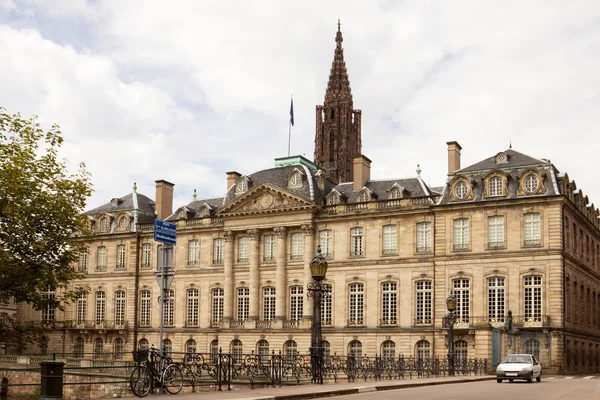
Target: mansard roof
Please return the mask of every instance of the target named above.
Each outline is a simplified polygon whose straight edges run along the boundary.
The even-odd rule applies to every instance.
[[[396,184],[404,188],[403,198],[418,198],[431,196],[430,190],[424,182],[419,178],[401,178],[403,179],[380,180],[370,180],[366,182],[364,186],[357,190],[353,190],[353,182],[347,182],[339,184],[331,189],[334,189],[347,198],[349,203],[353,203],[357,201],[356,196],[365,188],[369,189],[375,197],[381,200],[388,199],[390,191],[394,186]]]
[[[497,154],[472,165],[461,169],[455,172],[454,174],[467,172],[482,171],[486,171],[494,169],[502,169],[538,165],[552,165],[548,160],[538,159],[532,157],[516,151],[512,149],[508,149],[503,152],[507,157],[507,161],[504,163],[499,163],[495,160],[500,153]]]
[[[155,209],[155,202],[145,195],[134,192],[122,197],[113,199],[109,202],[86,212],[84,214],[88,215],[93,214],[108,213],[112,214],[124,211],[133,211],[135,210],[148,213],[154,215]],[[137,203],[137,208],[136,210],[135,203]]]

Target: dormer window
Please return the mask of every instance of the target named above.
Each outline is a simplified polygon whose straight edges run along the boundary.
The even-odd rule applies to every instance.
[[[399,199],[403,198],[403,189],[400,187],[395,187],[390,190],[389,198],[392,199]]]
[[[370,199],[370,194],[368,190],[363,190],[357,194],[357,202],[368,202]]]
[[[508,161],[508,158],[506,153],[502,152],[496,155],[496,164],[505,163],[509,162]]]
[[[303,174],[298,171],[294,171],[290,177],[289,182],[289,187],[294,187],[299,188],[297,187],[302,187],[302,175]]]
[[[491,177],[488,184],[489,186],[489,196],[500,196],[504,195],[503,190],[503,182],[502,178],[498,177]]]
[[[124,230],[128,228],[129,224],[129,219],[125,216],[124,216],[119,219],[119,228],[122,230]]]
[[[467,197],[468,193],[468,188],[466,184],[466,183],[461,181],[456,184],[455,189],[455,194],[458,199],[464,199]]]
[[[538,190],[539,184],[538,178],[534,174],[530,174],[525,177],[525,190],[529,193],[534,193]]]
[[[327,205],[335,205],[339,204],[340,200],[339,194],[335,193],[331,193],[327,198]]]
[[[102,217],[100,221],[100,232],[108,232],[109,228],[108,219],[107,217]]]
[[[237,183],[236,188],[236,192],[238,193],[242,193],[247,191],[248,187],[247,180],[245,179],[240,179]]]

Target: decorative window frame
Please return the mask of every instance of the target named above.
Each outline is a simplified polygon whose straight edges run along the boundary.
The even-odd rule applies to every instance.
[[[344,326],[348,327],[357,326],[366,326],[367,322],[368,313],[367,308],[367,302],[368,296],[367,289],[367,281],[362,278],[354,277],[351,279],[347,279],[345,283],[345,300],[347,305],[345,315],[346,320]],[[356,284],[362,284],[362,320],[350,320],[350,294],[351,296],[350,286]]]
[[[371,201],[375,198],[374,193],[369,189],[365,187],[364,187],[358,191],[355,196],[355,202],[358,203],[363,203]]]
[[[302,188],[304,184],[304,179],[305,175],[303,172],[296,168],[294,168],[288,179],[288,189],[293,188]]]
[[[394,183],[388,192],[389,192],[388,197],[389,200],[402,199],[404,198],[404,194],[407,190],[402,186],[397,183]]]
[[[314,175],[314,176],[317,186],[320,190],[324,190],[324,183],[325,183],[322,170],[318,170]]]
[[[484,185],[482,195],[483,198],[504,198],[508,197],[509,193],[508,188],[508,179],[509,175],[503,171],[497,170],[493,170],[485,174],[483,178]],[[502,182],[502,188],[503,192],[501,195],[497,195],[491,196],[489,193],[489,184],[491,179],[496,177],[500,178]]]
[[[536,169],[532,168],[525,168],[518,176],[518,185],[517,196],[529,196],[536,195],[545,194],[545,190],[544,181],[546,174]],[[532,192],[527,191],[525,185],[526,179],[530,174],[536,177],[538,181],[538,186],[536,190]]]
[[[474,183],[470,178],[463,176],[456,176],[451,180],[449,185],[450,187],[450,197],[451,201],[468,201],[474,199],[473,187]],[[456,189],[457,185],[461,182],[465,184],[467,188],[467,195],[463,198],[459,198],[456,194]]]
[[[503,250],[507,249],[507,229],[508,217],[506,212],[492,212],[484,214],[484,220],[485,228],[484,230],[485,250]],[[503,217],[504,222],[503,235],[504,236],[503,241],[503,246],[489,246],[489,217],[499,216]]]
[[[507,269],[503,268],[502,270],[496,269],[484,273],[483,278],[482,285],[484,292],[485,301],[484,308],[484,313],[485,317],[489,317],[489,279],[501,278],[504,279],[504,306],[505,314],[502,318],[498,317],[496,321],[489,321],[493,327],[503,327],[505,323],[509,309],[509,301],[508,301],[511,282],[510,275]]]
[[[414,222],[414,231],[413,235],[414,247],[414,255],[430,255],[434,250],[435,242],[434,233],[433,228],[434,230],[434,222],[428,216],[423,218],[417,218]],[[418,225],[421,223],[430,223],[430,234],[429,238],[430,244],[430,249],[420,249],[418,241]]]
[[[412,300],[411,307],[411,314],[413,317],[413,321],[411,321],[411,326],[415,327],[416,326],[431,326],[435,320],[435,301],[434,290],[435,286],[433,277],[424,273],[419,275],[412,277],[411,282],[411,289],[412,291],[411,296]],[[417,317],[416,313],[417,307],[417,284],[420,282],[431,282],[431,309],[430,320],[421,319]]]
[[[451,218],[451,226],[450,228],[452,232],[451,234],[452,236],[451,246],[452,244],[451,252],[467,252],[472,250],[473,237],[472,232],[472,220],[471,215],[465,215],[459,214]],[[464,247],[456,247],[455,226],[455,221],[465,219],[467,220],[468,240],[468,244]]]
[[[524,207],[521,214],[519,222],[520,226],[520,238],[521,248],[538,248],[544,246],[544,214],[543,210],[537,207]],[[539,224],[540,226],[540,240],[538,244],[525,244],[525,214],[539,214],[540,218]]]
[[[500,152],[495,155],[495,163],[498,164],[504,164],[508,163],[509,157],[509,155],[505,152]]]
[[[518,305],[519,315],[525,316],[525,286],[524,281],[525,277],[540,277],[542,282],[541,286],[542,290],[541,305],[541,314],[542,320],[532,326],[541,326],[543,321],[544,316],[548,314],[549,308],[549,303],[548,305],[550,291],[549,286],[549,280],[547,274],[540,268],[532,267],[525,269],[527,267],[522,267],[523,268],[519,273],[519,283],[518,295],[519,307]],[[580,303],[576,302],[573,306],[579,307]],[[580,314],[579,319],[584,318]]]
[[[109,214],[105,213],[100,215],[97,218],[96,227],[97,225],[97,233],[103,234],[110,233],[111,233],[112,229],[112,224],[113,216]],[[102,230],[102,222],[106,217],[107,223],[107,230],[105,231]]]
[[[132,219],[130,214],[126,213],[120,213],[116,216],[115,220],[117,221],[115,230],[119,232],[129,232],[131,229],[131,225]],[[123,220],[127,220],[127,224],[125,227],[121,227],[121,224]]]
[[[337,205],[341,204],[341,202],[342,196],[340,192],[335,189],[333,189],[326,197],[326,205]]]
[[[250,179],[247,177],[243,175],[243,176],[239,177],[236,182],[236,186],[235,193],[238,194],[242,194],[248,192],[248,191],[250,187]]]

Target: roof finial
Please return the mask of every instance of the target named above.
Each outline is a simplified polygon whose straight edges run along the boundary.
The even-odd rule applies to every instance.
[[[340,18],[338,18],[338,32],[341,32],[341,25]]]
[[[509,149],[512,149],[512,139],[509,139]]]
[[[133,192],[136,193],[137,191],[137,186],[135,181],[133,187]]]
[[[419,164],[417,164],[417,170],[416,168],[417,177],[420,178],[421,171],[422,171]]]
[[[197,197],[196,189],[194,189],[193,196],[193,200],[196,201]]]
[[[341,44],[343,40],[342,34],[341,31],[341,25],[339,17],[338,19],[338,30],[336,34],[336,39],[337,47],[341,49]]]

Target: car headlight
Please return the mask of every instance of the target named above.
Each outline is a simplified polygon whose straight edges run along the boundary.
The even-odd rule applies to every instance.
[[[522,369],[521,372],[527,372],[531,371],[530,367],[526,367]]]
[[[498,366],[497,368],[497,372],[503,372],[504,371],[502,366]]]

